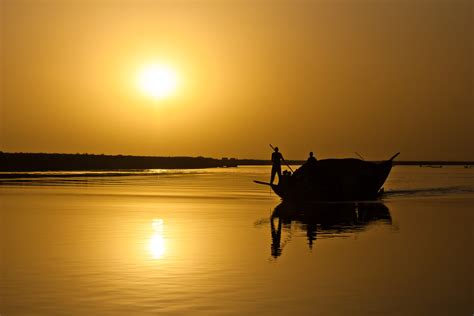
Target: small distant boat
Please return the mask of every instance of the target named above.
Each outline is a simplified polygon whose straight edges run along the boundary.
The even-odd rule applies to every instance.
[[[269,185],[277,195],[285,201],[336,201],[369,200],[377,199],[383,192],[383,186],[392,168],[392,162],[399,154],[399,152],[389,159],[381,162],[369,162],[354,158],[340,159],[326,159],[304,164],[291,175],[283,175],[277,185],[259,181],[253,181],[259,184]]]

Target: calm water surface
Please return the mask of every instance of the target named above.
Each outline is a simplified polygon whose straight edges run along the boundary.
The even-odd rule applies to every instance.
[[[457,167],[441,168],[395,167],[385,187],[387,194],[381,203],[346,203],[342,205],[324,204],[303,210],[280,204],[280,200],[267,187],[254,184],[253,179],[268,181],[269,167],[240,167],[233,169],[211,169],[207,170],[138,172],[121,176],[71,174],[67,177],[0,180],[0,312],[1,316],[18,315],[290,315],[299,314],[337,315],[469,315],[473,314],[473,250],[474,170]]]

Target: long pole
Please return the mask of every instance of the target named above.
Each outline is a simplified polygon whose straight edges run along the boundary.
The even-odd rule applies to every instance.
[[[293,169],[292,169],[288,163],[287,163],[283,157],[282,158],[283,162],[285,163],[288,168],[293,172],[291,173],[294,173]],[[273,149],[271,150],[275,150],[275,149],[270,143],[269,146]]]

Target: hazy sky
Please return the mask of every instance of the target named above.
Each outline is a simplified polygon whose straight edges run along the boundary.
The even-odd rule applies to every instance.
[[[387,158],[397,151],[403,152],[399,159],[441,159],[474,160],[474,118],[473,71],[474,5],[472,0],[409,0],[245,1],[83,1],[0,0],[1,20],[1,75],[0,150],[5,151],[214,156],[269,158],[268,142],[278,145],[287,158],[304,159],[311,149],[319,158],[352,156],[356,150],[368,159]],[[138,91],[136,84],[139,69],[155,63],[166,64],[178,73],[180,84],[175,95],[167,99],[155,100]]]

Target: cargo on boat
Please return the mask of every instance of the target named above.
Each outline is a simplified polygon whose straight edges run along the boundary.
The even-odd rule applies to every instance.
[[[304,164],[292,174],[284,174],[279,180],[279,184],[272,184],[259,181],[255,181],[256,183],[269,185],[277,195],[286,201],[337,201],[360,200],[372,200],[378,198],[384,190],[382,188],[391,170],[393,159],[398,156],[398,153],[389,159],[381,162],[371,162],[353,158],[341,159],[327,159],[315,161],[311,161]]]

